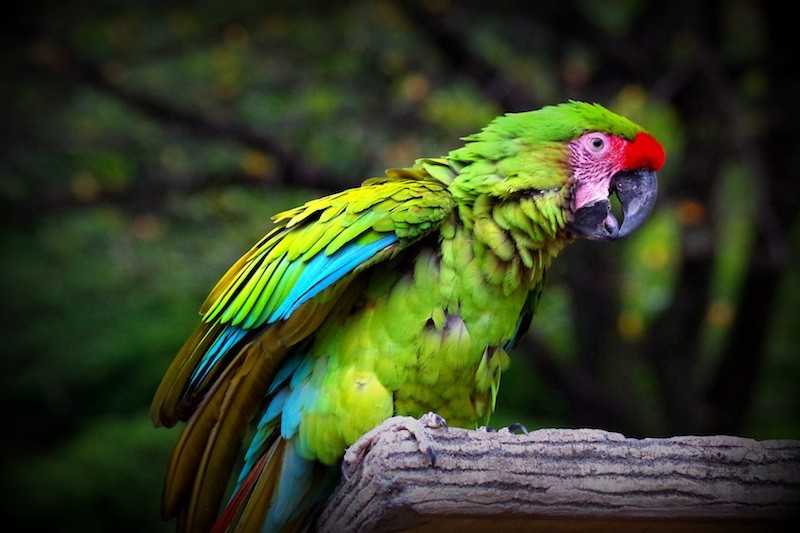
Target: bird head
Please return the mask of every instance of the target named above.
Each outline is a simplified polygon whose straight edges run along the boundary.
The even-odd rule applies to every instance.
[[[589,131],[568,143],[569,159],[569,169],[572,176],[571,212],[573,216],[567,226],[575,236],[596,240],[610,240],[625,237],[640,227],[649,216],[655,204],[657,195],[657,171],[664,165],[665,153],[661,145],[650,134],[640,131],[630,140],[621,136],[597,131]],[[621,224],[612,212],[610,197],[615,193],[621,205],[623,218]]]
[[[545,195],[556,196],[569,235],[596,240],[613,240],[629,235],[643,224],[653,209],[657,194],[657,171],[664,165],[665,153],[659,142],[639,125],[596,104],[572,101],[527,112],[511,113],[498,117],[478,133],[465,137],[466,144],[450,153],[448,158],[459,165],[461,171],[450,186],[454,194],[472,198],[483,195],[502,201]],[[616,195],[621,205],[622,221],[618,221],[611,209],[611,195]]]

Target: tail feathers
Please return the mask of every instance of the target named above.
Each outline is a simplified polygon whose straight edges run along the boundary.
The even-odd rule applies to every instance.
[[[314,461],[302,458],[296,451],[296,447],[289,440],[290,444],[285,451],[278,484],[270,507],[263,521],[263,529],[267,531],[279,531],[305,510],[301,505],[306,498],[312,487]],[[263,497],[259,490],[271,490],[265,487],[266,483],[256,485],[253,501],[260,503]]]
[[[237,457],[248,425],[259,408],[264,394],[274,373],[276,363],[283,357],[273,352],[264,353],[264,348],[275,347],[277,343],[264,338],[271,336],[269,330],[256,342],[243,349],[229,365],[222,377],[215,385],[184,429],[173,453],[168,472],[161,512],[167,517],[179,515],[179,531],[207,531],[216,519],[217,510]]]
[[[185,516],[188,506],[196,476],[198,466],[203,459],[209,438],[213,432],[219,416],[228,384],[228,380],[220,380],[217,385],[201,404],[200,407],[190,419],[181,433],[172,453],[165,481],[161,510],[163,518],[171,518],[180,514]],[[241,352],[228,369],[229,373],[233,374],[239,367],[244,356]],[[178,522],[185,522],[184,518]]]
[[[282,455],[285,441],[277,439],[266,453],[254,464],[245,478],[240,481],[236,491],[232,496],[227,506],[213,527],[210,533],[223,533],[229,530],[233,523],[243,524],[242,513],[251,496],[258,481],[263,478],[272,478],[272,482],[276,483],[274,479],[280,470],[274,466],[280,462],[275,460],[275,455]],[[271,463],[272,467],[267,472],[267,468]]]
[[[211,532],[222,533],[226,531],[248,532],[267,531],[284,532],[305,530],[311,526],[320,509],[320,504],[330,491],[320,492],[320,465],[314,461],[303,458],[297,453],[292,440],[277,438],[241,482]]]
[[[179,355],[162,383],[153,404],[152,415],[154,422],[169,425],[191,413],[172,454],[162,500],[162,516],[167,519],[178,517],[178,531],[208,531],[217,519],[217,514],[248,428],[271,390],[271,384],[288,351],[312,334],[335,305],[341,305],[340,293],[345,285],[326,289],[325,294],[302,305],[285,321],[261,331],[253,340],[237,339],[231,346],[225,345],[227,353],[223,364],[214,365],[215,380],[203,379],[198,382],[201,390],[208,388],[201,401],[194,395],[186,395],[185,386],[191,379],[199,360],[198,351],[189,346],[211,347],[218,334],[213,325],[201,325]],[[271,443],[263,439],[265,451]],[[261,489],[252,488],[254,494]]]

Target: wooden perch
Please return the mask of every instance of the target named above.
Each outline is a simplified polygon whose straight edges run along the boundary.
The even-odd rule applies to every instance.
[[[587,531],[771,531],[800,517],[800,441],[787,440],[762,441],[726,436],[631,439],[617,433],[585,429],[546,429],[520,435],[503,430],[496,432],[450,428],[429,428],[410,417],[396,417],[386,421],[351,447],[344,458],[347,476],[330,499],[317,524],[321,531]],[[431,445],[434,453],[423,453]]]

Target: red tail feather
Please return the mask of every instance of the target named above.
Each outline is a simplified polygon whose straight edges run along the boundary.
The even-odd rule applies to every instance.
[[[211,533],[224,533],[230,526],[249,498],[257,481],[259,478],[267,462],[269,456],[265,454],[254,464],[251,470],[239,486],[237,490],[211,530]]]

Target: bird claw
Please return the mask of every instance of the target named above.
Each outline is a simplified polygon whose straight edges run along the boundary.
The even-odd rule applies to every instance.
[[[506,431],[512,434],[528,434],[528,430],[523,424],[519,423],[514,423],[504,428],[500,431]]]
[[[392,431],[397,431],[406,430],[414,437],[418,444],[420,452],[429,456],[431,467],[435,467],[436,463],[436,451],[431,438],[426,429],[432,429],[447,428],[446,420],[441,416],[433,412],[429,412],[416,419],[407,417],[392,426]]]
[[[445,419],[437,413],[433,412],[428,412],[419,418],[419,424],[427,428],[434,429],[447,428],[447,423]]]
[[[429,411],[418,419],[411,417],[395,417],[388,419],[368,432],[346,450],[341,467],[343,479],[347,480],[350,476],[350,467],[361,459],[372,446],[380,434],[386,431],[398,432],[404,430],[410,433],[417,442],[420,452],[429,456],[432,468],[436,463],[436,453],[431,438],[426,430],[444,428],[448,427],[446,421],[442,416]]]
[[[419,427],[404,427],[414,436],[418,443],[421,452],[430,456],[431,467],[435,467],[436,461],[436,453],[430,437],[425,430],[426,428],[431,429],[447,428],[446,420],[441,416],[433,412],[428,412],[421,417],[414,426]],[[423,449],[426,442],[427,446]]]

